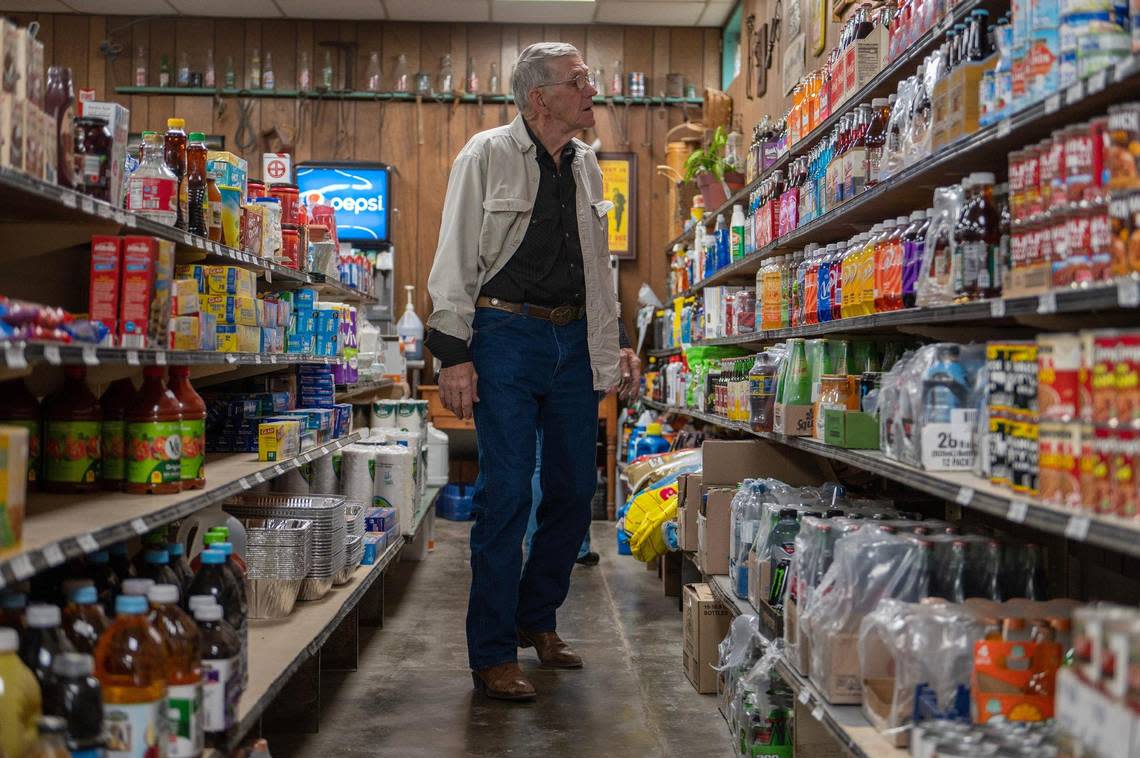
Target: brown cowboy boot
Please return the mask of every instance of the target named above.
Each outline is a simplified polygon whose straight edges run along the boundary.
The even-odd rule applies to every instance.
[[[472,671],[472,676],[475,688],[486,696],[497,699],[513,701],[533,701],[536,697],[536,690],[523,673],[516,662],[508,662],[481,669]]]
[[[544,632],[529,632],[525,630],[518,629],[519,646],[523,648],[534,647],[543,667],[569,669],[582,668],[583,664],[582,660],[554,631]]]

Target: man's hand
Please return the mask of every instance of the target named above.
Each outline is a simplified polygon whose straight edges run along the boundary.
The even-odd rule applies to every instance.
[[[441,401],[444,406],[462,420],[473,418],[473,405],[478,402],[477,386],[478,376],[471,361],[441,369],[439,376],[439,388]]]
[[[621,375],[620,383],[617,388],[620,398],[628,402],[636,399],[640,384],[641,363],[635,351],[630,348],[621,348],[619,352],[619,367]]]

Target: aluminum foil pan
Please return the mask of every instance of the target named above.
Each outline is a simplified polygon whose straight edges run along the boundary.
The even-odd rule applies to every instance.
[[[343,568],[334,579],[334,584],[338,586],[349,582],[359,565],[363,557],[363,538],[358,536],[354,536],[349,538],[346,544],[346,562]]]
[[[247,583],[247,602],[249,619],[276,619],[289,616],[298,598],[302,585],[309,580],[301,579],[290,580],[276,579],[260,579],[250,577]]]
[[[301,519],[310,521],[309,578],[330,579],[340,571],[344,564],[344,542],[348,533],[345,517],[345,500],[341,497],[286,495],[250,495],[246,494],[229,500],[224,507],[231,514],[240,518]]]
[[[302,581],[298,596],[298,600],[307,601],[318,600],[325,596],[332,588],[334,581],[334,577],[324,578],[315,578],[309,577]]]

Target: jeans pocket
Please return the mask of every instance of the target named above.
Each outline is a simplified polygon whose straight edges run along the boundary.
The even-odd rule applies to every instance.
[[[478,308],[475,313],[472,326],[476,336],[489,334],[499,330],[508,325],[521,316],[517,314],[492,308]]]

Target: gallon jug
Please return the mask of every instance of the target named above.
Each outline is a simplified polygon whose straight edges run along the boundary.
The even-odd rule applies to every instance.
[[[447,484],[449,479],[449,440],[447,435],[429,423],[427,427],[428,460],[427,473],[427,486],[443,486]]]
[[[670,451],[670,442],[661,435],[661,423],[655,422],[648,425],[645,434],[638,439],[635,450],[635,459],[645,455],[654,455]]]
[[[404,346],[404,355],[406,360],[414,361],[423,360],[423,351],[424,329],[423,323],[415,312],[413,299],[414,285],[404,285],[407,292],[407,301],[404,312],[397,324],[397,334]]]
[[[224,511],[221,504],[215,503],[194,513],[182,521],[177,532],[177,541],[185,546],[187,560],[193,560],[202,550],[202,537],[214,526],[226,526],[229,531],[229,541],[234,547],[235,554],[244,558],[246,550],[246,532],[240,521]]]

